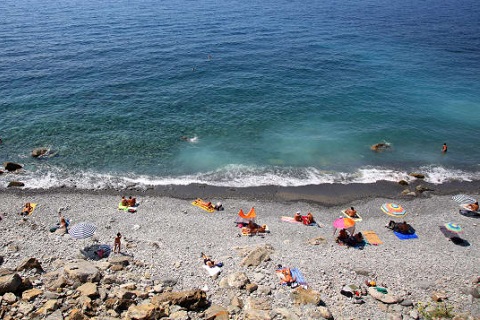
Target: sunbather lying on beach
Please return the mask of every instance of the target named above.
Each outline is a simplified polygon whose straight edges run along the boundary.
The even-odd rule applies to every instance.
[[[30,202],[27,202],[23,208],[21,214],[21,215],[26,216],[30,214],[33,210],[34,209]]]
[[[244,228],[245,233],[252,234],[261,233],[265,233],[267,232],[266,228],[268,227],[265,225],[260,226],[252,221],[249,221],[248,225],[245,227]]]
[[[358,218],[357,211],[353,208],[355,207],[350,207],[349,209],[345,210],[345,213],[349,216],[353,218]]]
[[[478,201],[477,202],[469,204],[466,206],[469,210],[473,211],[477,211],[479,210],[479,206]]]
[[[294,220],[298,222],[302,222],[302,217],[300,213],[300,211],[297,211],[294,215]]]
[[[279,273],[281,284],[290,285],[291,285],[296,282],[296,278],[292,276],[290,268],[284,268],[280,270],[279,269]]]
[[[393,221],[390,221],[388,225],[386,226],[390,229],[399,233],[407,235],[416,233],[415,232],[414,229],[407,223],[405,221],[401,223],[397,223]]]
[[[216,266],[218,267],[222,267],[223,265],[223,263],[222,262],[218,263],[216,263],[209,257],[202,252],[201,255],[201,256],[203,259],[204,264],[209,267],[212,268]]]

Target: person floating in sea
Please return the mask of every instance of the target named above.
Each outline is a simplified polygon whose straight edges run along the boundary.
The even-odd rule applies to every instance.
[[[375,144],[370,147],[372,151],[379,152],[383,151],[391,147],[389,143],[383,142],[384,143],[379,143]]]
[[[442,147],[442,153],[446,153],[448,148],[446,143],[444,143]]]

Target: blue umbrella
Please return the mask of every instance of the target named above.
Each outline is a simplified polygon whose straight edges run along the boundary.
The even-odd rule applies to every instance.
[[[81,222],[69,228],[69,233],[72,238],[77,239],[84,239],[89,238],[93,236],[96,230],[96,226],[90,223]]]

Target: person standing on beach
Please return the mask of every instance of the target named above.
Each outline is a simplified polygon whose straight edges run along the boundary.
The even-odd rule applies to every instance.
[[[120,253],[121,245],[121,237],[122,237],[120,232],[118,232],[116,237],[114,241],[114,253]]]
[[[447,146],[445,142],[442,147],[442,153],[446,153],[447,151]]]

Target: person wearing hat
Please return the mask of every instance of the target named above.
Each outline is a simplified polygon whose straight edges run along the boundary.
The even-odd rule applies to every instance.
[[[300,213],[300,211],[297,211],[294,216],[294,220],[300,222],[302,222],[302,217]]]

